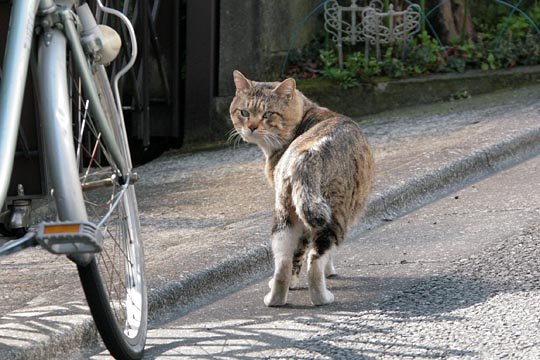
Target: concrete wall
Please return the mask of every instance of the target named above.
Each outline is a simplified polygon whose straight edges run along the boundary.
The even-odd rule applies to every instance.
[[[221,0],[219,15],[219,33],[218,96],[228,96],[234,94],[234,86],[232,78],[232,71],[236,69],[241,71],[249,78],[257,80],[277,80],[280,74],[283,61],[291,40],[302,21],[321,1],[317,0]],[[317,22],[315,17],[307,21],[299,35],[295,46],[300,47],[310,40],[317,28]]]

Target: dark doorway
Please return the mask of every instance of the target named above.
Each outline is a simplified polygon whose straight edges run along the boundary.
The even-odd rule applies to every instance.
[[[137,35],[139,54],[137,61],[132,69],[123,79],[120,84],[123,100],[127,128],[134,165],[140,165],[158,156],[167,149],[181,147],[184,139],[185,90],[186,24],[186,0],[107,0],[106,5],[119,10],[126,14],[133,24]],[[121,34],[124,50],[116,61],[109,68],[113,74],[117,72],[129,61],[128,54],[132,51],[127,32],[116,18],[98,12],[98,21],[111,26]],[[94,0],[89,0],[90,5],[95,7]]]

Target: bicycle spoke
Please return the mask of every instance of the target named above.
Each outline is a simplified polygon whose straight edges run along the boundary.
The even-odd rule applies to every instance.
[[[88,107],[89,103],[87,100],[84,107],[85,111],[82,122],[79,120],[80,127],[79,130],[80,135],[78,139],[77,140],[77,150],[76,154],[77,158],[77,164],[80,164],[80,155],[82,143],[82,137],[84,133],[86,122],[86,115],[88,111]]]

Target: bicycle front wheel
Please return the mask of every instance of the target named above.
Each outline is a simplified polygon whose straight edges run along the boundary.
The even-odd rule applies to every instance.
[[[80,89],[78,77],[72,77],[71,89],[73,109],[77,109],[76,142],[76,151],[80,167],[80,178],[86,210],[90,221],[94,223],[101,223],[108,216],[102,226],[102,232],[105,237],[103,249],[88,266],[78,266],[79,276],[94,320],[104,342],[113,356],[122,359],[139,359],[142,355],[146,338],[147,318],[147,303],[144,272],[143,246],[140,238],[138,208],[133,184],[126,187],[115,182],[120,170],[120,166],[111,155],[97,124],[87,110],[89,105]],[[131,169],[131,162],[124,125],[116,115],[109,84],[104,68],[100,65],[94,72],[94,80],[99,93],[99,97],[123,156],[122,160]],[[93,187],[104,182],[109,184]]]
[[[40,93],[40,108],[43,118],[43,131],[47,154],[47,166],[49,170],[59,221],[89,221],[97,225],[104,238],[102,250],[94,255],[89,264],[78,265],[79,275],[89,307],[97,327],[106,346],[113,356],[120,359],[138,359],[142,357],[146,339],[147,321],[147,305],[142,242],[140,238],[138,211],[133,183],[134,177],[131,171],[131,162],[124,125],[115,106],[106,74],[103,66],[93,64],[91,70],[79,65],[79,71],[73,68],[70,54],[66,54],[66,38],[59,30],[51,30],[50,34],[40,40],[37,71]],[[96,106],[106,114],[99,120],[94,116]],[[80,76],[80,72],[86,72],[86,81]],[[113,134],[104,134],[103,127]],[[112,147],[115,155],[111,155]]]

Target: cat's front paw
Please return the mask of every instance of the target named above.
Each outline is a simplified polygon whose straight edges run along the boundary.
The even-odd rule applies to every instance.
[[[287,300],[287,295],[283,296],[282,294],[277,294],[272,291],[271,290],[264,298],[264,302],[266,306],[270,307],[274,307],[283,306],[286,304]]]
[[[311,291],[311,299],[313,304],[317,306],[320,306],[329,304],[334,302],[335,298],[333,294],[329,291],[326,289],[322,290],[324,291]]]

